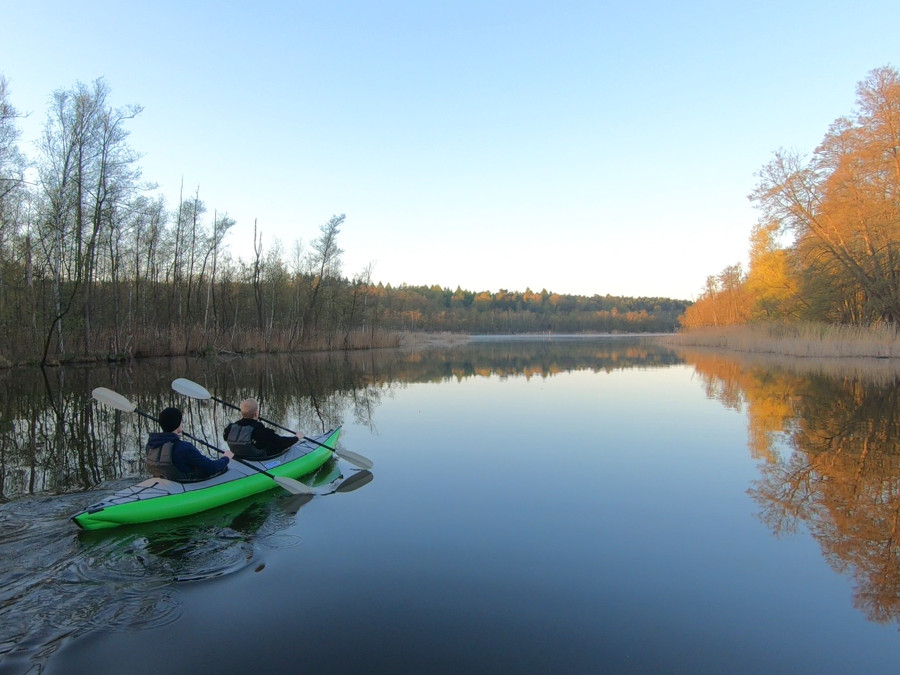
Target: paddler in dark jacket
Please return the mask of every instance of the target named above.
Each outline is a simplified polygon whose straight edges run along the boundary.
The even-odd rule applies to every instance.
[[[163,410],[158,417],[158,422],[163,431],[150,433],[145,449],[148,469],[153,475],[180,482],[194,482],[209,478],[225,471],[233,454],[229,451],[223,451],[225,456],[214,460],[201,453],[192,443],[181,439],[182,429],[182,414],[179,409],[170,407]]]
[[[271,429],[259,422],[259,405],[256,399],[248,398],[240,402],[241,419],[226,426],[223,435],[235,457],[250,459],[260,459],[278,455],[296,443],[304,435],[298,432],[289,436],[280,436]]]

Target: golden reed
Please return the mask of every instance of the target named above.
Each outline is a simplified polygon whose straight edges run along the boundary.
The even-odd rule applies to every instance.
[[[761,323],[717,328],[709,327],[687,330],[661,338],[662,342],[675,346],[703,347],[754,353],[767,353],[798,357],[815,357],[819,358],[838,357],[900,358],[900,334],[894,327],[887,325],[865,326],[836,325],[815,323]]]

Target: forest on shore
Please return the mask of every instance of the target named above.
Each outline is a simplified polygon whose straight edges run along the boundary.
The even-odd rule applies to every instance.
[[[299,240],[287,252],[278,241],[266,246],[255,224],[252,242],[234,242],[245,256],[234,256],[227,235],[236,222],[218,209],[210,210],[198,193],[180,194],[174,208],[143,179],[138,154],[128,143],[128,123],[142,112],[139,106],[112,107],[109,86],[103,79],[54,92],[34,157],[27,157],[19,145],[18,113],[4,77],[0,76],[0,340],[0,365],[124,359],[136,357],[181,354],[279,352],[397,346],[402,332],[519,333],[529,332],[598,333],[672,332],[689,302],[671,299],[565,295],[541,290],[482,292],[433,286],[387,286],[372,280],[372,267],[347,277],[342,271],[339,235],[346,216],[331,216],[304,248]]]
[[[680,324],[688,330],[766,322],[794,324],[807,323],[858,326],[900,326],[900,74],[893,66],[875,69],[857,86],[855,111],[833,121],[819,146],[807,157],[794,150],[779,150],[758,173],[759,181],[750,197],[762,215],[750,238],[748,270],[737,263],[708,278],[701,296],[686,312]]]

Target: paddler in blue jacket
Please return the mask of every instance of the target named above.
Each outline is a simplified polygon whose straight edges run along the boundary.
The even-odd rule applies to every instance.
[[[214,460],[201,453],[192,443],[181,439],[182,429],[182,413],[178,408],[165,408],[159,415],[157,420],[163,432],[151,432],[145,450],[148,469],[152,475],[180,482],[194,482],[203,480],[219,474],[227,470],[229,459],[234,455],[229,451],[223,451],[225,456]]]

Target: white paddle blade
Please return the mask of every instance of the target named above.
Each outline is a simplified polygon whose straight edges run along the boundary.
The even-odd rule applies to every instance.
[[[173,390],[181,394],[196,399],[207,400],[213,397],[209,391],[200,385],[192,381],[185,378],[179,378],[172,381],[171,385]]]
[[[288,477],[278,476],[273,476],[274,481],[281,486],[293,494],[299,495],[302,494],[315,494],[315,491],[311,488],[298,481]]]
[[[374,467],[374,462],[368,458],[361,455],[360,454],[345,450],[335,450],[332,451],[340,458],[345,460],[361,469],[370,469]]]
[[[370,469],[374,467],[374,462],[368,458],[356,453],[349,451],[339,450],[307,436],[304,436],[303,439],[319,446],[324,447],[330,450],[337,456],[362,469]]]
[[[92,397],[99,402],[125,412],[134,412],[136,408],[134,404],[118,393],[104,387],[99,387],[92,390]]]

